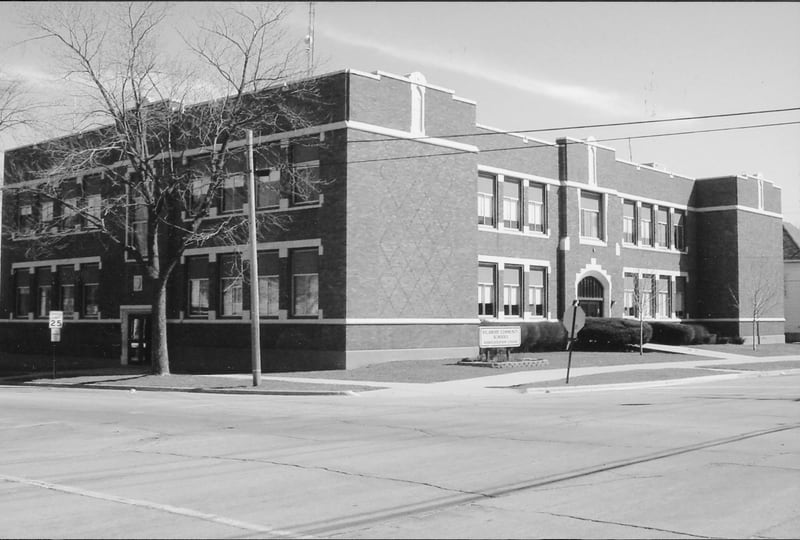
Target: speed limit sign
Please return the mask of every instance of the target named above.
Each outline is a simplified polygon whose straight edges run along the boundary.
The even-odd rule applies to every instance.
[[[54,329],[59,329],[63,327],[63,311],[49,311],[49,328]]]

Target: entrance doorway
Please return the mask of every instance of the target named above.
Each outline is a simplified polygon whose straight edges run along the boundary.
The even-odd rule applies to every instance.
[[[127,341],[128,347],[127,354],[128,364],[133,365],[149,365],[151,360],[150,352],[151,344],[151,315],[140,313],[130,313],[127,320],[128,324]]]
[[[600,281],[591,276],[587,276],[578,283],[578,289],[577,294],[580,306],[587,317],[603,317],[603,311],[604,288]]]

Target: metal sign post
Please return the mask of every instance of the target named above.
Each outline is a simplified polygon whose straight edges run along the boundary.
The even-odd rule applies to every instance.
[[[573,308],[572,311],[567,311],[564,316],[564,325],[569,331],[569,339],[568,348],[569,352],[565,385],[569,383],[569,377],[571,365],[572,352],[574,347],[575,335],[585,324],[585,314],[579,306],[579,300],[574,300],[572,304]]]
[[[63,311],[49,311],[49,319],[50,337],[52,352],[52,379],[55,379],[56,375],[56,361],[55,352],[56,346],[55,344],[61,340],[61,330],[63,326]]]

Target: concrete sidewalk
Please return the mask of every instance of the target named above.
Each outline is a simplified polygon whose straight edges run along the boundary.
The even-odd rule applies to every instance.
[[[691,383],[701,380],[716,380],[800,372],[800,355],[786,356],[755,357],[688,347],[679,347],[660,345],[647,345],[648,349],[686,355],[684,359],[673,362],[641,364],[636,363],[610,366],[574,368],[570,370],[570,385],[562,387],[544,387],[538,388],[527,386],[550,381],[566,380],[566,371],[562,369],[540,369],[432,383],[416,383],[382,382],[329,378],[316,378],[264,376],[263,380],[270,380],[327,384],[350,384],[379,387],[384,389],[369,392],[370,395],[383,395],[478,394],[506,389],[528,392],[553,392],[608,389],[630,387],[662,386]],[[615,373],[615,382],[610,384],[582,384],[581,377]],[[685,376],[664,379],[654,375],[647,381],[648,375],[679,369]],[[736,365],[761,365],[764,369],[737,370]],[[250,377],[246,375],[232,374],[225,377]],[[781,363],[781,368],[772,369],[776,363]]]
[[[506,391],[529,393],[544,393],[674,385],[702,381],[785,374],[800,372],[800,355],[756,357],[704,349],[647,344],[646,349],[674,353],[680,359],[673,362],[639,363],[589,367],[573,367],[570,371],[570,385],[565,384],[566,368],[537,368],[532,370],[500,373],[487,369],[487,375],[473,378],[426,383],[392,382],[344,379],[337,379],[333,371],[330,378],[261,375],[262,384],[271,381],[287,389],[272,389],[260,387],[242,388],[224,388],[213,382],[222,379],[245,382],[253,379],[251,374],[194,375],[194,382],[184,386],[147,385],[133,376],[113,379],[103,375],[66,378],[50,382],[44,378],[23,382],[0,378],[0,384],[103,389],[277,395],[348,395],[353,396],[476,395]]]

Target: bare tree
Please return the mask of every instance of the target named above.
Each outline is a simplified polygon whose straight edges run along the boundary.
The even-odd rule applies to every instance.
[[[778,304],[780,297],[783,293],[781,280],[763,269],[751,264],[744,267],[751,271],[746,274],[751,277],[740,286],[738,293],[733,288],[729,288],[732,304],[742,313],[749,313],[752,318],[752,348],[754,352],[761,343],[760,328],[760,320],[774,307]]]
[[[29,98],[26,88],[22,82],[0,71],[0,132],[7,131],[20,126],[27,125],[32,121],[31,114],[35,106]]]
[[[168,375],[167,322],[167,283],[187,248],[209,245],[244,245],[248,226],[243,215],[221,216],[211,211],[216,197],[233,176],[245,172],[245,129],[265,134],[289,131],[320,122],[319,91],[313,83],[296,80],[304,70],[302,49],[288,45],[281,29],[286,13],[283,8],[260,4],[224,9],[184,38],[186,58],[169,58],[161,38],[173,32],[168,23],[169,5],[157,3],[103,4],[55,3],[30,15],[28,22],[53,47],[54,55],[66,67],[68,80],[75,84],[86,108],[81,119],[83,133],[39,144],[7,167],[17,182],[6,187],[17,199],[17,207],[29,205],[35,209],[8,226],[18,235],[27,233],[32,240],[24,245],[30,254],[51,253],[70,245],[68,233],[80,222],[100,241],[118,246],[142,267],[153,291],[152,312],[154,317],[152,353],[157,372]],[[313,191],[318,180],[292,170],[278,148],[262,146],[256,158],[282,171],[292,190],[301,194]],[[260,231],[285,225],[273,213],[260,216]]]

